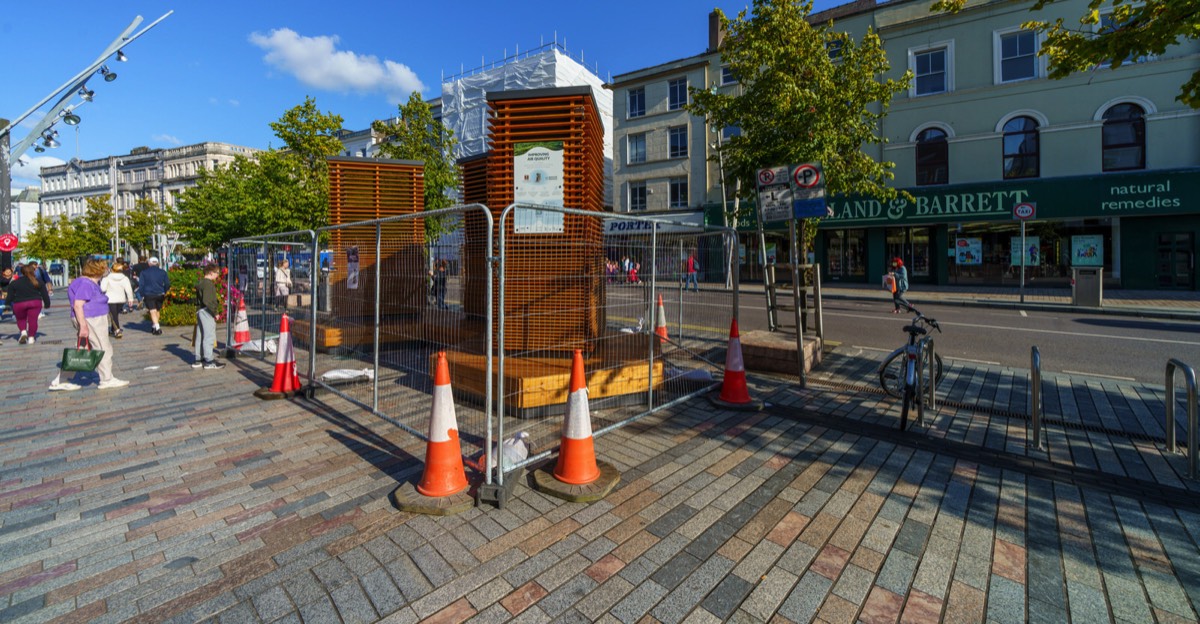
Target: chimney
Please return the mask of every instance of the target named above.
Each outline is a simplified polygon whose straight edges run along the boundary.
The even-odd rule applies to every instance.
[[[709,41],[708,52],[716,52],[722,43],[725,35],[725,32],[721,25],[720,17],[718,12],[715,10],[709,14]]]

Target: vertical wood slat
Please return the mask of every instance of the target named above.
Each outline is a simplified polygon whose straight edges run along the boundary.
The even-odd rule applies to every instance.
[[[330,190],[330,225],[340,225],[424,211],[424,166],[422,162],[336,157],[328,159]],[[413,219],[384,225],[382,229],[383,257],[380,269],[387,286],[387,297],[381,301],[382,314],[408,314],[418,312],[425,305],[425,281],[424,258],[425,236],[423,219]],[[328,244],[338,256],[335,260],[336,271],[331,275],[333,294],[339,315],[364,317],[373,314],[375,283],[375,226],[364,226],[331,230]],[[346,250],[357,245],[359,256],[359,282],[356,290],[347,289]]]

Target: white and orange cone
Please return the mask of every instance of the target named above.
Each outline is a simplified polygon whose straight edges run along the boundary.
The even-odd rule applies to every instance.
[[[574,350],[570,380],[567,413],[563,424],[560,451],[553,474],[558,481],[573,485],[582,485],[591,483],[600,477],[600,471],[595,455],[583,358],[580,350]]]
[[[457,494],[468,487],[459,439],[446,352],[439,352],[435,366],[433,399],[424,473],[420,482],[416,487],[417,491],[428,497],[443,497]]]
[[[298,375],[290,332],[290,319],[285,313],[281,319],[280,332],[276,354],[275,374],[270,391],[276,393],[294,393],[300,391],[302,388]]]
[[[666,315],[662,295],[659,293],[657,304],[657,317],[655,333],[659,338],[659,344],[662,345],[668,342],[669,338],[666,320]]]
[[[235,318],[235,322],[233,340],[233,349],[240,351],[243,344],[248,344],[252,340],[244,298],[238,297],[238,306]]]
[[[727,350],[724,377],[720,394],[714,401],[719,405],[739,409],[761,409],[762,403],[751,398],[748,391],[737,320],[736,318],[732,320],[729,341]]]

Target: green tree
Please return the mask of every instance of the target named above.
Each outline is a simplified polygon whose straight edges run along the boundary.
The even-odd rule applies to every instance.
[[[156,235],[167,233],[171,228],[169,211],[165,210],[156,202],[149,198],[144,197],[137,200],[134,209],[128,212],[122,220],[120,232],[123,239],[140,255],[145,255],[143,251],[156,248]]]
[[[374,132],[385,137],[379,148],[379,156],[385,158],[422,161],[424,165],[424,200],[425,210],[434,210],[450,206],[455,202],[451,194],[458,189],[461,181],[460,171],[454,158],[457,141],[452,130],[433,117],[432,109],[415,90],[406,103],[398,106],[398,115],[395,122],[376,121],[371,125]],[[429,240],[435,240],[452,229],[450,220],[426,218],[426,233]]]
[[[1131,58],[1163,54],[1168,46],[1200,38],[1200,0],[1145,0],[1135,3],[1128,0],[1090,0],[1076,24],[1069,24],[1062,18],[1046,21],[1032,20],[1024,23],[1022,27],[1044,33],[1046,37],[1039,53],[1050,58],[1050,78],[1060,79],[1081,71],[1088,71],[1103,63],[1118,67]],[[1200,108],[1200,70],[1196,70],[1182,87],[1176,99],[1192,108]],[[939,0],[930,8],[934,12],[963,10],[966,0]],[[1107,22],[1112,27],[1098,28],[1102,21],[1101,8],[1110,4],[1113,10]],[[1031,11],[1039,11],[1047,6],[1065,0],[1037,0],[1031,7]]]
[[[284,150],[269,150],[249,156],[238,155],[232,163],[214,170],[202,170],[197,185],[184,191],[180,198],[174,218],[175,230],[198,248],[213,249],[234,238],[321,227],[328,223],[328,176],[325,157],[339,153],[342,145],[335,138],[342,122],[341,116],[317,111],[313,98],[306,98],[305,103],[288,110],[278,121],[269,124],[285,145]]]
[[[870,28],[861,40],[833,30],[830,24],[813,25],[807,20],[812,10],[812,0],[754,0],[752,10],[743,10],[733,21],[717,10],[727,34],[720,49],[723,64],[727,64],[741,85],[727,93],[712,89],[692,88],[688,111],[705,118],[713,128],[737,127],[741,132],[722,143],[720,150],[726,177],[735,181],[736,195],[744,200],[753,196],[757,168],[818,161],[823,168],[827,193],[871,195],[885,202],[896,197],[898,191],[888,186],[895,163],[875,159],[863,148],[886,141],[878,135],[880,122],[887,113],[893,95],[908,88],[912,73],[906,72],[898,79],[884,78],[890,69],[880,37]],[[815,219],[806,224],[806,239],[815,233]]]
[[[89,252],[84,249],[83,240],[79,233],[81,228],[65,215],[60,215],[55,231],[55,245],[52,256],[69,260],[76,275],[82,265],[81,260],[86,258]]]
[[[114,224],[114,210],[109,201],[109,194],[87,198],[87,209],[79,223],[66,222],[71,226],[72,233],[70,237],[64,236],[64,240],[70,241],[70,254],[63,256],[72,259],[78,264],[92,255],[111,254]]]
[[[24,258],[37,258],[43,261],[47,261],[52,258],[62,257],[57,254],[59,232],[56,222],[50,217],[39,214],[33,220],[31,229],[25,233],[25,239],[21,241],[20,248],[21,253]]]

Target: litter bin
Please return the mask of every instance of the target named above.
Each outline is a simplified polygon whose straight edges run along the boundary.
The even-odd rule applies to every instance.
[[[1072,304],[1078,306],[1101,307],[1103,303],[1103,269],[1099,267],[1073,267],[1072,294]]]

